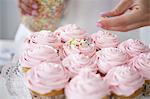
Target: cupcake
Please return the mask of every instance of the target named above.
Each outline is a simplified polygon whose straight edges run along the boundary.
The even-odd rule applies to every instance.
[[[143,53],[136,57],[131,60],[129,64],[131,65],[139,71],[141,75],[145,78],[146,82],[145,80],[145,86],[144,84],[145,88],[144,86],[145,91],[144,89],[144,95],[147,95],[145,96],[149,95],[150,97],[150,52],[148,53]]]
[[[59,48],[62,44],[61,45],[61,40],[56,37],[58,36],[53,35],[55,34],[50,31],[42,30],[43,31],[33,33],[33,34],[28,37],[27,38],[25,42],[25,44],[28,46],[26,47],[33,48],[33,46],[36,46],[38,44],[43,45],[47,45],[53,47],[57,49],[59,49]]]
[[[95,46],[91,41],[91,40],[87,38],[88,39],[73,39],[65,43],[63,46],[64,52],[63,50],[64,56],[67,56],[73,53],[78,53],[83,54],[87,56],[92,57],[94,54],[95,56],[96,51],[96,47]]]
[[[102,49],[96,53],[97,59],[97,65],[99,69],[100,72],[104,74],[105,74],[114,67],[122,65],[127,63],[129,59],[129,56],[124,52],[117,48],[106,48]]]
[[[60,39],[58,39],[58,38],[55,34],[50,31],[42,30],[43,31],[33,33],[33,34],[28,37],[27,38],[25,42],[25,49],[31,49],[37,45],[39,44],[40,45],[47,45],[52,47],[59,51],[60,57],[62,54],[62,44]]]
[[[60,58],[57,52],[57,50],[47,45],[38,45],[36,46],[32,49],[27,49],[21,57],[20,60],[19,60],[23,68],[23,72],[25,72],[29,69],[33,67],[35,67],[39,65],[40,63],[45,62],[60,63]]]
[[[59,38],[61,38],[62,42],[66,42],[73,38],[76,39],[82,39],[86,37],[87,36],[87,32],[78,26],[74,24],[70,24],[63,26],[57,29],[54,33],[57,35],[58,35]]]
[[[26,87],[29,88],[30,91],[32,96],[32,99],[65,99],[64,93],[64,89],[66,85],[67,85],[70,78],[69,74],[68,76],[68,71],[59,64],[49,63],[45,62],[41,64],[35,67],[34,67],[28,71],[25,75],[25,77],[24,79]]]
[[[109,96],[109,91],[107,83],[101,78],[99,74],[96,74],[92,72],[85,70],[83,72],[83,70],[75,77],[74,77],[66,87],[65,89],[66,99],[109,99],[108,94]]]
[[[115,67],[109,71],[107,75],[106,74],[105,79],[109,85],[109,87],[111,91],[113,94],[113,99],[137,99],[142,95],[144,80],[143,76],[140,75],[138,71],[134,69],[127,65],[123,65],[125,66]]]
[[[78,74],[79,74],[80,71],[84,68],[90,68],[93,72],[97,72],[96,61],[96,57],[89,58],[89,57],[82,54],[72,54],[68,56],[62,61],[63,66],[67,68],[71,73],[73,77]]]
[[[149,52],[150,50],[148,46],[147,46],[142,42],[138,40],[129,39],[129,40],[123,42],[117,47],[119,48],[123,51],[128,53],[129,54],[131,58],[138,55],[142,53]]]
[[[91,35],[91,37],[97,48],[98,49],[106,48],[111,47],[117,47],[120,42],[120,41],[117,35],[104,31],[98,31],[98,32]]]

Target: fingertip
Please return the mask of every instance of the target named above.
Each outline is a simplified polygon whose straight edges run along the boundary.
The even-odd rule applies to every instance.
[[[109,27],[102,21],[98,22],[96,24],[97,27],[100,27],[104,29],[108,29]]]
[[[104,19],[103,19],[100,21],[98,22],[102,25],[100,26],[107,27],[108,23],[106,18]]]
[[[102,27],[102,24],[99,22],[97,22],[96,25],[98,27]]]
[[[100,13],[100,16],[103,17],[109,17],[110,15],[110,13],[108,12],[104,12]]]
[[[104,17],[108,14],[106,12],[102,12],[99,14],[101,17]]]

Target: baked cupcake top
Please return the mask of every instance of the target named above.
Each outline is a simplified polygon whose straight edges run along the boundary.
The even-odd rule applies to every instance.
[[[108,71],[114,67],[122,65],[127,63],[129,59],[128,55],[124,52],[117,48],[105,48],[101,50],[96,53],[97,59],[97,64],[99,68],[100,72],[104,73],[104,74],[108,72]]]
[[[68,76],[68,71],[59,64],[49,63],[43,63],[29,70],[25,75],[25,83],[28,88],[33,91],[39,94],[43,94],[41,95],[47,94],[53,91],[58,91],[64,89],[66,85],[67,85],[70,78],[69,74]]]
[[[65,91],[67,98],[68,99],[101,99],[108,94],[109,94],[109,91],[107,83],[101,78],[99,74],[96,74],[90,71],[84,70],[83,70],[75,77],[74,77],[66,87]]]
[[[63,42],[66,42],[73,38],[82,39],[86,37],[87,35],[86,31],[81,28],[78,26],[74,24],[70,24],[63,26],[59,28],[55,31],[55,34],[59,36]]]
[[[120,42],[120,41],[117,35],[113,34],[109,32],[103,31],[98,31],[98,32],[91,35],[91,37],[97,48],[99,49],[111,47],[117,47]]]
[[[64,67],[68,68],[68,69],[72,74],[74,76],[78,74],[83,68],[89,68],[94,72],[98,71],[97,70],[96,63],[96,57],[89,58],[89,57],[82,54],[72,54],[70,55],[63,60],[62,63]]]
[[[65,56],[67,56],[71,54],[78,53],[83,54],[87,56],[92,57],[94,54],[95,56],[96,51],[96,47],[95,46],[88,37],[87,39],[72,39],[64,44],[63,47]]]
[[[21,55],[20,61],[23,67],[25,67],[29,68],[34,67],[38,65],[43,62],[47,62],[60,63],[60,58],[58,54],[56,49],[52,48],[51,46],[45,45],[39,45],[35,46],[35,47],[31,49],[27,49],[22,56]]]
[[[138,40],[129,39],[129,40],[123,42],[117,47],[119,48],[123,51],[126,52],[132,57],[139,55],[141,53],[149,52],[150,50],[148,46],[147,46],[142,42]]]
[[[42,30],[42,31],[34,33],[27,38],[25,42],[27,46],[27,48],[30,47],[28,48],[33,48],[34,46],[38,44],[43,45],[47,45],[51,46],[55,48],[59,48],[62,44],[60,39],[56,38],[58,37],[54,35],[55,34],[50,31]]]
[[[109,71],[105,78],[105,79],[109,85],[109,88],[110,86],[112,92],[118,95],[125,96],[129,96],[131,95],[136,91],[143,86],[144,82],[143,76],[140,75],[139,72],[127,65],[123,65],[125,66],[115,67]]]
[[[143,74],[143,76],[146,80],[150,80],[150,52],[148,53],[143,53],[138,56],[133,58],[130,62],[129,64],[131,65],[138,70],[141,74],[142,76]]]

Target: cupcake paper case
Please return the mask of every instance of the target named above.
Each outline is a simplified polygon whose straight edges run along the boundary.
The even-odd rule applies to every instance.
[[[28,71],[25,75],[25,82],[26,86],[30,89],[32,97],[34,98],[32,99],[65,99],[64,94],[64,89],[67,84],[68,84],[70,77],[68,74],[68,71],[59,64],[47,63],[43,63],[39,65],[40,66],[35,67]]]

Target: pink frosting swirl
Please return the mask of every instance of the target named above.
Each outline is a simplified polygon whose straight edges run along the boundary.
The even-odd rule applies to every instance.
[[[129,39],[129,40],[123,42],[117,47],[119,48],[123,51],[127,52],[131,57],[133,57],[139,55],[141,53],[149,52],[150,50],[148,46],[147,46],[142,42],[138,40]]]
[[[112,47],[117,47],[120,42],[120,41],[117,35],[104,31],[98,31],[98,32],[91,35],[91,37],[93,41],[96,45],[96,46],[98,49]]]
[[[57,49],[59,49],[60,46],[62,46],[61,40],[58,39],[57,36],[56,36],[50,31],[42,30],[42,31],[34,33],[27,38],[25,42],[27,46],[27,47],[32,48],[34,48],[32,47],[38,44],[43,45],[48,45],[53,47]]]
[[[150,52],[148,53],[143,53],[136,57],[135,57],[132,59],[131,60],[129,64],[131,65],[138,70],[141,74],[142,76],[143,74],[143,76],[146,80],[150,80]]]
[[[73,39],[67,42],[63,45],[64,53],[65,56],[67,56],[73,53],[78,53],[83,54],[87,56],[92,57],[94,54],[95,56],[96,51],[96,47],[95,46],[90,40],[91,39]]]
[[[68,69],[72,74],[74,76],[78,74],[83,68],[88,68],[92,69],[93,72],[96,72],[97,71],[96,62],[96,57],[92,56],[94,57],[90,58],[89,57],[82,54],[72,54],[70,55],[63,60],[62,63],[64,67],[68,68]]]
[[[108,86],[105,81],[101,78],[99,74],[96,74],[91,72],[85,71],[81,71],[80,74],[72,79],[65,89],[65,94],[66,92],[67,99],[101,99],[105,96],[109,94],[109,90]]]
[[[117,48],[105,48],[101,50],[96,53],[98,59],[97,64],[99,68],[100,72],[104,73],[104,74],[108,72],[108,71],[114,67],[122,65],[127,63],[129,59],[128,55],[119,49]]]
[[[43,62],[51,62],[58,63],[60,62],[60,58],[57,52],[57,50],[49,46],[45,45],[38,45],[32,49],[27,49],[22,56],[21,55],[20,61],[22,65],[22,66],[30,68],[38,65]]]
[[[105,78],[106,81],[108,82],[112,92],[118,95],[125,96],[129,96],[131,95],[136,91],[143,86],[144,82],[143,76],[140,75],[139,72],[127,65],[127,67],[125,64],[124,66],[116,67],[115,67],[109,71]]]
[[[46,94],[51,92],[51,91],[64,89],[66,85],[67,85],[70,78],[69,74],[68,76],[68,71],[66,71],[64,67],[59,64],[49,63],[43,63],[39,65],[38,66],[33,68],[26,73],[25,76],[25,83],[27,87],[33,91],[34,91],[40,94]]]
[[[78,26],[74,24],[70,24],[63,26],[59,28],[55,31],[55,35],[56,34],[60,37],[63,42],[69,41],[69,40],[73,38],[82,39],[86,37],[87,35],[86,31],[82,29]]]

